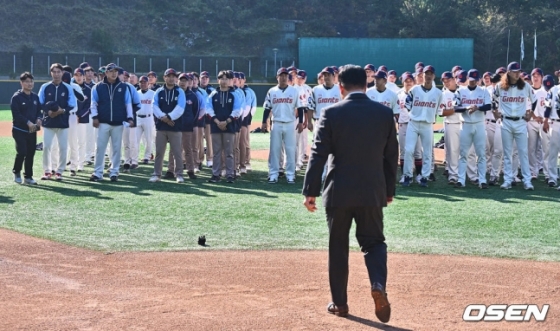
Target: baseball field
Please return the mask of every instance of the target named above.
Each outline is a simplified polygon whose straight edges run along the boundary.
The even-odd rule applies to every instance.
[[[369,291],[367,274],[356,240],[352,237],[349,288],[350,318],[344,319],[327,314],[325,308],[330,299],[327,270],[327,229],[324,210],[311,214],[302,205],[301,188],[303,173],[298,173],[295,186],[282,181],[277,185],[266,184],[269,134],[251,133],[253,171],[232,184],[207,184],[211,169],[204,168],[198,179],[179,184],[172,181],[148,183],[154,165],[143,165],[129,174],[121,174],[117,183],[88,181],[92,167],[74,177],[65,174],[63,182],[41,181],[34,187],[15,185],[11,172],[15,151],[11,130],[11,112],[0,110],[0,330],[401,330],[560,330],[560,192],[547,187],[541,177],[535,184],[535,191],[524,191],[521,185],[506,191],[493,187],[485,191],[470,183],[463,190],[448,186],[440,170],[428,189],[418,187],[398,188],[394,203],[385,209],[385,232],[389,252],[387,293],[393,309],[391,322],[387,325],[377,322]],[[550,304],[548,315],[545,322],[463,322],[462,315],[468,304]],[[42,151],[35,155],[35,179],[41,177]],[[197,245],[197,237],[206,234],[206,246]]]

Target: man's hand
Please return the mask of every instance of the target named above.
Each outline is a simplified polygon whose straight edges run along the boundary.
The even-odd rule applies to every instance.
[[[99,126],[100,124],[98,119],[93,119],[93,127],[95,128],[99,128]]]
[[[306,196],[304,200],[304,205],[307,209],[310,212],[314,212],[317,210],[316,203],[316,197],[312,197]]]
[[[134,128],[135,127],[134,122],[133,120],[129,120],[128,123],[129,123],[129,127]]]
[[[42,125],[42,123],[41,119],[37,119],[36,124],[39,129]]]
[[[310,120],[307,125],[307,127],[309,131],[313,131],[314,125],[313,127],[313,122]]]
[[[217,125],[222,131],[226,131],[227,129],[227,121],[220,121]]]
[[[302,132],[304,128],[303,129],[303,125],[302,123],[298,123],[297,128],[298,133],[301,133]]]
[[[478,110],[478,107],[475,105],[473,105],[467,108],[469,113],[470,114],[471,114],[477,110]]]
[[[268,124],[265,122],[264,124],[263,122],[261,128],[262,132],[267,132],[268,130]]]
[[[523,117],[526,122],[527,120],[527,122],[531,120],[533,113],[531,111],[527,111],[524,117]]]
[[[550,132],[549,131],[549,123],[548,119],[545,119],[543,125],[543,131],[546,133]]]
[[[28,128],[30,133],[34,133],[35,132],[37,128],[35,124],[30,121],[27,122]]]
[[[538,122],[536,123],[543,124],[543,118],[539,116],[535,116],[534,119]]]

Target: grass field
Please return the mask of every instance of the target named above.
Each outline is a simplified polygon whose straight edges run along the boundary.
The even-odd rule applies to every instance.
[[[232,184],[210,184],[206,182],[210,174],[209,169],[204,169],[199,179],[179,184],[169,181],[152,184],[148,182],[153,166],[143,165],[131,174],[121,174],[119,182],[92,183],[87,180],[91,172],[91,166],[74,178],[67,175],[63,182],[41,181],[37,187],[19,186],[13,183],[11,169],[15,153],[12,138],[0,138],[0,227],[77,246],[106,251],[130,250],[135,251],[202,249],[327,249],[327,230],[324,212],[308,213],[302,205],[301,189],[303,174],[298,174],[296,186],[281,182],[277,185],[266,184],[267,166],[265,161],[253,161],[254,172]],[[398,188],[395,202],[385,209],[385,229],[389,250],[395,252],[474,255],[560,261],[560,248],[558,244],[560,233],[560,220],[558,216],[560,192],[547,188],[543,181],[536,183],[534,192],[525,192],[518,186],[508,192],[493,188],[482,191],[470,184],[464,189],[454,189],[445,184],[440,174],[438,180],[425,190],[415,186],[405,189]],[[254,150],[268,148],[269,134],[252,134],[251,139]],[[42,153],[36,152],[35,178],[40,178]],[[203,234],[207,235],[209,247],[197,246],[197,237]],[[0,120],[11,120],[9,112],[0,111]],[[357,242],[352,238],[352,248],[358,249]]]

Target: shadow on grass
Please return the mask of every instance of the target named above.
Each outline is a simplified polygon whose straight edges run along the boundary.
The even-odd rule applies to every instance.
[[[12,204],[16,201],[10,197],[0,195],[0,204]]]

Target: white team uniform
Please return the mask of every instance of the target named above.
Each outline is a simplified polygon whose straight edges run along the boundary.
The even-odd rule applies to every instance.
[[[406,104],[406,99],[408,95],[404,88],[399,91],[397,95],[400,110],[398,122],[399,147],[400,163],[404,167],[405,144],[406,140],[406,135],[408,124],[410,120],[409,112],[405,106]],[[422,144],[418,138],[414,151],[414,159],[421,162],[422,156]]]
[[[137,130],[128,126],[124,126],[123,131],[122,140],[124,152],[124,164],[129,165],[138,165],[138,155],[139,145],[137,141],[136,134]],[[139,98],[139,94],[134,86],[130,83],[126,83],[131,93],[137,93]]]
[[[303,107],[299,95],[298,90],[292,86],[287,86],[284,90],[276,86],[269,90],[265,99],[263,107],[266,109],[271,109],[272,119],[272,126],[270,134],[269,173],[270,180],[277,180],[279,175],[280,157],[282,150],[282,142],[285,146],[287,163],[286,170],[286,176],[289,181],[295,179],[295,170],[296,164],[295,160],[296,152],[296,132],[295,128],[297,124],[296,109]]]
[[[463,113],[463,124],[460,139],[459,179],[458,180],[461,184],[465,185],[467,165],[467,156],[473,144],[477,159],[478,180],[480,184],[486,183],[486,141],[485,112],[477,110],[471,113],[467,111]],[[480,107],[491,104],[490,95],[483,89],[477,86],[472,92],[468,87],[460,87],[455,94],[455,105],[461,107],[475,106]]]
[[[548,158],[544,160],[548,167],[549,184],[551,181],[555,186],[558,182],[558,155],[560,151],[560,116],[557,114],[560,110],[560,87],[557,85],[552,88],[549,92],[546,99],[547,107],[551,107],[551,112],[549,116],[549,131],[547,135],[549,140],[548,153]]]
[[[514,86],[510,86],[507,90],[503,90],[500,82],[495,88],[493,97],[495,106],[496,104],[503,115],[501,127],[504,167],[504,183],[501,188],[508,188],[514,180],[514,172],[512,166],[512,161],[513,143],[515,142],[517,146],[523,179],[524,183],[526,187],[532,187],[531,182],[531,175],[529,166],[527,146],[528,146],[527,133],[527,124],[523,118],[527,109],[528,101],[533,102],[534,98],[531,87],[527,84],[521,90]]]
[[[308,137],[308,132],[307,126],[301,133],[297,133],[297,137],[296,142],[297,142],[296,161],[296,166],[300,168],[303,167],[303,162],[307,151],[308,143],[307,145]],[[312,89],[306,84],[300,86],[295,84],[294,87],[298,90],[299,94],[303,107],[309,108],[309,100],[311,97]]]
[[[382,104],[388,107],[393,110],[393,114],[396,115],[400,114],[400,107],[398,103],[398,99],[397,94],[388,88],[387,88],[382,92],[378,91],[376,87],[371,87],[366,90],[366,95],[372,100]]]
[[[433,157],[433,125],[437,111],[442,105],[442,91],[438,89],[435,85],[429,90],[424,90],[423,86],[415,85],[409,92],[406,101],[406,107],[409,111],[410,121],[407,128],[407,135],[405,143],[405,148],[404,171],[405,177],[412,177],[414,161],[413,154],[418,138],[420,138],[423,148],[423,154],[422,177],[427,180],[431,172],[432,161]]]
[[[388,81],[386,83],[386,88],[390,90],[396,94],[398,93],[401,88],[396,84]]]
[[[85,138],[84,136],[85,132],[80,133],[78,129],[86,129],[79,127],[77,114],[78,104],[69,112],[68,145],[68,152],[67,159],[70,163],[69,168],[70,171],[75,171],[78,169],[83,169],[83,163],[80,163],[80,151],[85,152]],[[57,164],[59,152],[58,141],[54,143],[53,148],[54,153],[51,154],[51,160],[52,164]],[[77,92],[83,96],[82,88],[77,83],[70,83],[69,85]]]
[[[154,136],[154,121],[152,105],[152,101],[155,93],[152,89],[149,89],[144,92],[138,89],[138,93],[140,98],[141,108],[137,113],[136,139],[136,143],[138,155],[136,159],[149,160],[151,156]],[[144,140],[145,146],[144,156],[142,158],[139,153],[140,149],[139,147],[142,139]]]
[[[451,115],[445,116],[444,123],[444,137],[446,161],[446,168],[448,171],[448,180],[458,181],[459,175],[460,138],[463,118],[461,113],[454,113]],[[455,102],[455,93],[449,89],[445,89],[442,93],[442,104],[445,107],[440,107],[438,111],[438,116],[443,116],[443,109],[452,109]]]
[[[486,146],[487,170],[490,174],[491,177],[498,177],[500,169],[494,169],[494,164],[492,156],[494,152],[494,139],[497,126],[497,121],[494,117],[491,111],[487,111],[485,116],[486,128],[487,141]],[[493,94],[494,86],[490,85],[485,87],[484,88],[491,98]],[[496,171],[498,175],[493,175]]]
[[[540,160],[542,158],[542,154],[538,155],[541,148],[538,147],[542,146],[542,151],[545,155],[545,157],[548,156],[548,149],[549,141],[548,136],[542,130],[542,124],[539,124],[535,119],[531,119],[527,124],[528,134],[528,146],[529,162],[531,170],[531,175],[534,177],[538,177],[540,166],[539,158]],[[537,104],[534,112],[535,116],[539,117],[544,119],[545,101],[547,93],[543,86],[538,89],[532,89]],[[548,166],[545,161],[543,165],[543,170],[545,177],[548,177]]]

